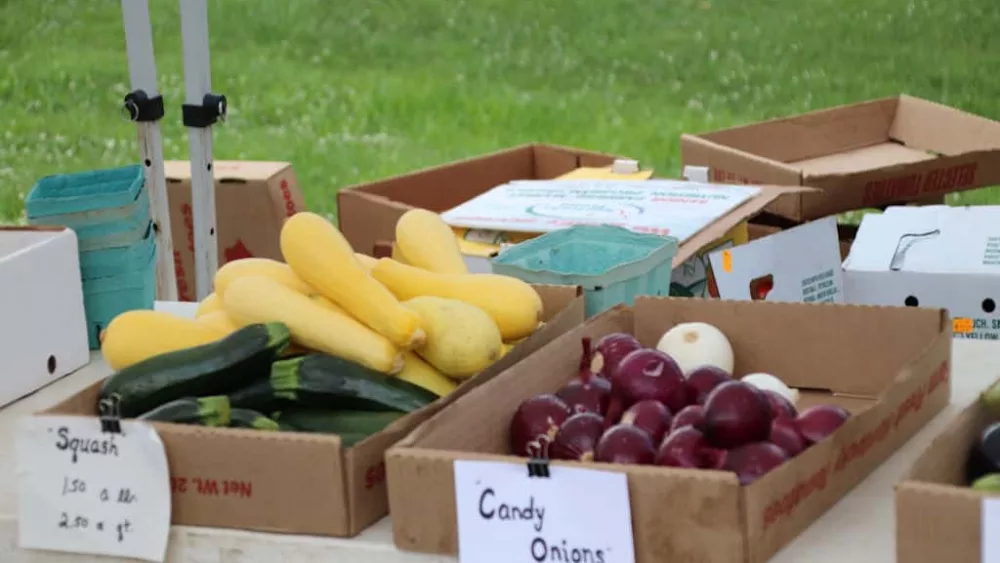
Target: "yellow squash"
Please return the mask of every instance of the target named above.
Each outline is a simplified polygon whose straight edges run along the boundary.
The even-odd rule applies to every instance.
[[[158,355],[202,345],[219,340],[227,335],[215,327],[190,319],[163,312],[148,310],[131,310],[118,315],[109,323],[104,332],[101,344],[101,352],[106,363],[113,369],[117,371]]]
[[[384,337],[376,333],[353,318],[321,305],[312,299],[270,278],[251,276],[236,279],[230,284],[223,297],[223,304],[226,312],[239,326],[276,320],[287,325],[294,343],[304,348],[321,352],[346,359],[384,373],[396,373],[403,368],[403,358],[399,351]]]
[[[401,256],[406,258],[402,262],[429,271],[446,274],[464,274],[468,272],[452,228],[444,222],[438,214],[424,209],[411,209],[403,214],[397,222],[395,231],[396,239],[395,245],[399,248]]]
[[[260,276],[272,279],[296,291],[308,295],[316,292],[296,274],[289,265],[276,260],[264,258],[244,258],[227,263],[218,269],[214,281],[214,288],[217,295],[224,296],[226,290],[233,280],[241,277],[252,276]]]
[[[402,306],[393,294],[369,275],[359,262],[353,250],[340,232],[325,218],[310,212],[300,212],[286,220],[280,235],[280,245],[284,258],[296,273],[307,283],[358,320],[384,336],[399,348],[410,349],[421,345],[425,339],[418,315]]]
[[[365,271],[370,271],[374,266],[378,262],[376,258],[366,255],[362,253],[355,253],[355,256],[359,263]]]
[[[210,313],[222,310],[221,301],[216,293],[211,293],[199,303],[196,313],[197,318]]]
[[[228,335],[238,330],[239,326],[230,319],[226,312],[220,309],[197,317],[196,321],[224,335]]]
[[[397,374],[398,378],[419,386],[439,396],[444,396],[457,389],[458,383],[446,377],[412,351],[404,352],[404,366],[402,371]]]
[[[410,263],[403,254],[402,251],[397,243],[393,243],[391,250],[391,258],[395,260],[404,264],[410,264]]]
[[[460,300],[480,308],[492,318],[499,329],[504,340],[511,341],[528,336],[536,329],[542,314],[542,302],[537,292],[529,284],[512,277],[490,274],[440,274],[405,265],[390,259],[382,258],[372,270],[372,276],[395,294],[398,299],[405,300],[420,296],[432,296]]]
[[[490,316],[477,307],[459,300],[428,296],[421,296],[404,302],[405,306],[419,314],[427,337],[427,342],[416,350],[419,355],[445,376],[463,379],[470,377],[494,363],[502,354],[503,344],[500,332]]]

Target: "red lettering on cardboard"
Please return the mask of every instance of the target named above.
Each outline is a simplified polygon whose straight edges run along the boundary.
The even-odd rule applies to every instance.
[[[186,233],[187,247],[190,252],[194,252],[193,220],[192,211],[192,206],[186,203],[181,205],[181,210]]]
[[[903,400],[895,411],[882,420],[880,424],[854,441],[842,447],[833,458],[832,470],[834,474],[839,474],[851,466],[855,462],[864,458],[879,444],[885,441],[909,415],[919,412],[926,404],[925,399],[929,394],[948,381],[950,377],[949,365],[947,361],[939,366],[931,376],[926,387],[920,387]],[[766,530],[780,520],[791,515],[797,507],[812,495],[826,487],[829,470],[825,467],[805,479],[794,484],[764,509],[762,529]]]
[[[287,179],[282,179],[279,184],[285,209],[286,216],[290,217],[295,214],[297,210],[290,191]]]
[[[237,239],[233,246],[226,248],[223,253],[225,262],[229,262],[240,259],[253,257],[253,255],[245,245],[241,239]]]
[[[386,478],[386,470],[384,462],[381,462],[376,465],[368,468],[365,472],[365,489],[370,489],[384,482]]]
[[[253,485],[251,481],[227,479],[223,480],[196,477],[192,478],[182,477],[171,477],[171,490],[173,494],[183,494],[192,493],[201,496],[252,498],[253,492]]]
[[[191,301],[193,298],[190,293],[190,289],[187,283],[185,270],[184,270],[182,258],[178,251],[174,251],[174,256],[175,274],[178,292],[178,296],[181,301]]]
[[[944,168],[934,169],[922,174],[909,174],[866,182],[863,203],[870,206],[915,198],[921,195],[937,194],[975,186],[978,163],[969,163]]]

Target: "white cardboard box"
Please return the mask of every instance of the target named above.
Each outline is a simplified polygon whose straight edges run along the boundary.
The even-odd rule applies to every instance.
[[[38,227],[0,227],[0,352],[0,408],[86,365],[90,359],[76,234],[71,229]]]
[[[835,217],[828,217],[727,249],[712,253],[709,257],[720,298],[736,300],[764,300],[776,302],[843,303],[845,298],[840,259],[840,250]]]
[[[844,264],[845,294],[849,303],[875,305],[938,307],[947,309],[953,319],[955,337],[989,340],[1000,340],[1000,243],[1000,206],[951,207],[947,206],[891,207],[882,215],[866,215],[863,219],[850,253]]]

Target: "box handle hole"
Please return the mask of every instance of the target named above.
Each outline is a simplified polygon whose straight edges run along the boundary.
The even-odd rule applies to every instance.
[[[55,373],[57,365],[56,359],[54,355],[49,355],[47,362],[47,369],[49,374],[51,375]]]
[[[911,295],[906,297],[904,301],[905,306],[910,307],[919,307],[919,300],[915,296]]]
[[[987,313],[993,313],[995,309],[995,301],[991,298],[985,298],[982,303],[982,310]]]
[[[749,283],[750,300],[766,300],[767,295],[773,290],[774,285],[773,274],[768,274],[752,279]]]

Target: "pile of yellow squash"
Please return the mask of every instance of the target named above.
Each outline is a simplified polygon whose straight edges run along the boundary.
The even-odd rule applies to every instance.
[[[221,266],[214,280],[214,292],[199,304],[195,320],[147,310],[130,311],[117,316],[106,328],[102,341],[102,355],[111,368],[118,370],[153,356],[218,340],[247,324],[279,320],[288,326],[298,352],[311,350],[338,356],[387,374],[392,374],[444,396],[460,383],[497,361],[517,342],[538,329],[543,312],[541,298],[529,284],[508,276],[469,273],[450,227],[434,212],[413,208],[398,219],[392,258],[377,259],[355,252],[336,227],[320,215],[303,211],[289,218],[281,229],[280,246],[285,262],[260,258],[239,259]]]

